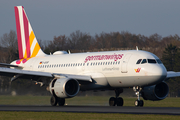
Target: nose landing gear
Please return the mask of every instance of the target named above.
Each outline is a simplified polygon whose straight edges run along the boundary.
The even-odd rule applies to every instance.
[[[136,107],[141,106],[139,107],[143,107],[144,103],[142,99],[141,101],[140,98],[142,88],[138,86],[134,87],[133,86],[133,90],[134,90],[137,97],[137,99],[134,104],[135,104]]]

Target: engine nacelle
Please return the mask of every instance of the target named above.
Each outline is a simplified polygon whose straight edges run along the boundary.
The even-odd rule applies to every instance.
[[[161,100],[166,98],[169,92],[169,88],[167,84],[164,82],[162,82],[156,85],[145,87],[143,88],[142,93],[142,97],[146,100],[150,100],[154,101]]]
[[[79,85],[78,81],[74,79],[64,78],[60,79],[58,79],[52,80],[49,86],[51,94],[52,94],[58,97],[63,98],[70,98],[76,96],[78,93],[80,88]]]

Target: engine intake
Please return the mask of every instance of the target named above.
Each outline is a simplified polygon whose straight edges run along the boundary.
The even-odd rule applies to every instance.
[[[146,100],[150,100],[154,101],[161,100],[166,98],[169,92],[169,88],[167,84],[164,82],[162,82],[156,85],[144,87],[142,91],[142,97]]]
[[[68,98],[76,96],[78,93],[80,88],[79,85],[78,81],[74,79],[64,78],[60,79],[58,79],[52,80],[52,81],[49,86],[51,94],[52,94],[58,97],[63,98]]]

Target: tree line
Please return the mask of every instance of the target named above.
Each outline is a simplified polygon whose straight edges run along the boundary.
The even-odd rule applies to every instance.
[[[103,32],[99,34],[96,34],[93,36],[88,33],[77,30],[78,31],[72,32],[69,36],[63,35],[55,36],[50,40],[44,40],[38,39],[38,41],[43,51],[47,54],[51,54],[55,52],[55,51],[70,50],[72,54],[73,53],[80,52],[88,52],[101,51],[124,50],[128,50],[135,49],[137,45],[139,49],[151,52],[158,56],[162,61],[168,70],[179,71],[180,71],[180,53],[179,55],[180,38],[177,34],[164,37],[156,33],[152,35],[148,36],[146,36],[139,34],[133,34],[127,31],[107,33]],[[0,63],[9,63],[19,58],[18,53],[18,47],[16,33],[13,29],[9,31],[11,32],[3,34],[0,38]],[[11,86],[13,86],[9,78],[5,77],[0,77],[0,92],[6,90],[10,90]],[[170,87],[171,91],[172,91],[173,85],[170,84],[175,84],[178,80],[180,78],[177,78],[169,80],[168,84],[172,87]],[[179,88],[177,87],[173,92],[176,96],[179,96]],[[33,84],[30,81],[29,84]],[[18,84],[14,84],[15,87]],[[27,83],[23,83],[21,84],[25,84]],[[171,82],[174,81],[174,83]]]

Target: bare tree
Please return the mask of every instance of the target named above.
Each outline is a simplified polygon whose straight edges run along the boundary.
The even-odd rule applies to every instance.
[[[17,45],[16,32],[12,30],[11,29],[9,33],[7,33],[3,34],[3,35],[0,40],[0,57],[1,55],[0,60],[0,62],[3,63],[9,63],[16,59],[18,59],[18,49],[17,51],[18,46]],[[1,76],[0,79],[1,88],[0,91],[2,92],[6,92],[10,91],[11,85],[11,83],[10,78],[4,77]]]
[[[18,59],[18,52],[17,54],[18,48],[17,41],[16,32],[12,30],[9,31],[11,32],[3,34],[2,38],[1,36],[0,44],[2,52],[6,55],[2,57],[5,57],[0,59],[4,61],[1,62],[5,62],[8,63],[16,59]]]
[[[80,32],[78,29],[76,32],[71,33],[69,38],[68,39],[68,44],[70,45],[70,49],[74,49],[87,50],[90,48],[92,41],[91,43],[92,39],[92,38],[89,34]]]

